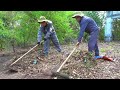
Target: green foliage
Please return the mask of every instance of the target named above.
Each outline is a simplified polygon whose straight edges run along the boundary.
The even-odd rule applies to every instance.
[[[117,41],[120,40],[120,28],[119,30],[120,26],[120,20],[119,19],[115,19],[114,21],[113,19],[113,31],[112,32],[113,36],[113,40]]]
[[[76,20],[72,18],[72,16],[74,13],[74,11],[0,11],[0,47],[1,49],[4,48],[11,46],[14,44],[16,46],[25,47],[25,46],[37,43],[37,35],[40,24],[36,21],[38,20],[40,16],[45,16],[47,19],[52,21],[57,34],[58,38],[60,42],[60,43],[64,43],[68,44],[69,42],[73,42],[78,39],[77,38],[79,31],[79,25],[76,21]],[[85,11],[84,14],[93,18],[98,23],[101,28],[102,26],[103,18],[101,18],[99,17],[99,13],[96,11]],[[101,37],[101,35],[104,39],[103,29],[101,32],[100,39]],[[87,38],[87,34],[85,34],[86,39]]]
[[[0,49],[3,49],[10,46],[11,44],[12,46],[14,42],[15,45],[16,37],[13,31],[3,30],[5,31],[1,30],[0,31]]]

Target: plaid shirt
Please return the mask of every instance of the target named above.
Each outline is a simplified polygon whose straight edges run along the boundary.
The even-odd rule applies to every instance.
[[[45,36],[44,37],[45,39],[49,38],[51,34],[55,31],[53,26],[52,21],[48,21],[47,24],[47,26],[43,27],[44,26],[40,26],[38,33],[38,38],[37,39],[39,43],[42,39],[42,34],[43,32]]]

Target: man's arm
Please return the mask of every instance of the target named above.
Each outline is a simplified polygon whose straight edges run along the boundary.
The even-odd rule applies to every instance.
[[[81,41],[84,35],[85,30],[88,24],[87,20],[86,22],[81,23],[80,30],[78,38],[78,42],[81,43]]]
[[[53,27],[52,23],[50,23],[47,28],[47,32],[44,38],[44,39],[48,39],[53,31],[54,27]]]
[[[40,43],[40,42],[42,39],[42,34],[41,30],[44,28],[42,27],[41,26],[38,32],[38,38],[37,39],[39,43]]]

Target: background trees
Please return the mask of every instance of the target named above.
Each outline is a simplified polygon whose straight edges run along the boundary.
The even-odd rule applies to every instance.
[[[14,47],[24,47],[30,45],[36,44],[37,42],[37,33],[39,28],[39,24],[37,23],[37,19],[42,15],[46,17],[48,19],[52,21],[54,26],[57,33],[57,35],[61,44],[67,44],[70,42],[74,42],[77,38],[77,37],[79,30],[79,26],[77,22],[73,19],[71,17],[74,13],[78,13],[80,12],[70,11],[0,11],[0,49],[7,49],[12,47],[14,51]],[[100,35],[99,38],[101,40],[105,39],[104,38],[104,25],[103,27],[104,14],[103,14],[98,11],[83,11],[79,13],[84,13],[84,14],[93,18],[97,23],[101,29]],[[85,39],[83,40],[87,40],[87,34],[85,34]]]

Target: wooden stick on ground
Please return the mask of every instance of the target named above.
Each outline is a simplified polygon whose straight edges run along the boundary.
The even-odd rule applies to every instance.
[[[38,44],[36,45],[23,55],[10,65],[11,66],[17,62],[30,52],[35,48],[39,45]]]
[[[67,61],[76,49],[78,47],[75,47],[66,59],[62,64],[57,71],[58,73],[60,71],[63,66]]]

